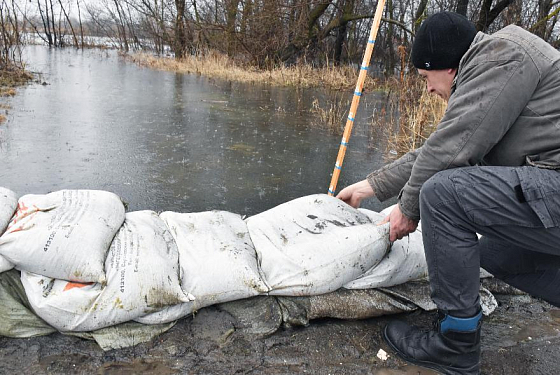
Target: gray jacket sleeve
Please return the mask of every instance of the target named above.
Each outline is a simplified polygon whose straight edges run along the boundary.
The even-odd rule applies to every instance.
[[[489,43],[480,43],[471,48],[464,57],[458,72],[455,90],[451,95],[446,113],[435,131],[426,142],[417,157],[412,169],[410,178],[401,192],[399,203],[402,213],[407,217],[414,220],[420,220],[419,199],[421,187],[433,174],[446,169],[476,165],[505,134],[526,106],[539,82],[539,72],[529,56],[506,40],[497,39]]]
[[[409,179],[413,165],[421,149],[416,149],[404,155],[400,158],[368,175],[367,179],[373,190],[375,195],[381,202],[397,195],[401,190]]]

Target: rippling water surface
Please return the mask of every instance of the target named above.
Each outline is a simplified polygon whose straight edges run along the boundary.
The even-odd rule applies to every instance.
[[[19,89],[16,97],[2,100],[13,108],[8,111],[8,122],[0,126],[0,184],[21,194],[41,194],[66,188],[99,189],[115,192],[129,205],[129,210],[151,209],[190,212],[219,209],[250,215],[257,213],[299,196],[326,192],[340,143],[340,137],[317,126],[317,115],[310,111],[312,100],[324,100],[325,93],[316,89],[300,90],[225,82],[198,76],[151,70],[126,62],[111,51],[50,50],[41,46],[26,47],[25,56],[29,69],[39,73],[43,85],[35,83]],[[362,101],[354,133],[344,163],[339,188],[358,180],[382,164],[381,147],[368,147],[367,117],[372,115],[377,95],[368,93]],[[378,200],[369,200],[363,207],[380,209]]]

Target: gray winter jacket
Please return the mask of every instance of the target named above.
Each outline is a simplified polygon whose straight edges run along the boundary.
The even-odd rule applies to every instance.
[[[529,165],[543,168],[560,169],[560,53],[543,40],[516,26],[509,26],[491,35],[479,32],[461,61],[451,92],[446,111],[436,130],[421,148],[409,153],[392,163],[374,172],[367,177],[377,197],[382,201],[398,194],[401,212],[410,219],[419,220],[419,194],[423,183],[436,173],[447,169],[475,165],[518,166]]]

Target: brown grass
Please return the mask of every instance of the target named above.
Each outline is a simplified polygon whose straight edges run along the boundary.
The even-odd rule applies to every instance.
[[[444,114],[448,104],[438,96],[427,93],[425,81],[415,74],[408,76],[401,82],[394,78],[388,83],[390,88],[387,94],[386,100],[378,116],[373,117],[371,127],[383,129],[388,136],[386,154],[389,159],[397,158],[410,151],[420,147],[434,130]]]
[[[15,87],[22,85],[30,81],[33,77],[32,75],[21,68],[13,67],[13,68],[4,70],[0,70],[0,97],[8,97],[15,96],[16,92]],[[8,110],[12,108],[9,104],[0,103],[0,109],[4,110],[5,114],[8,114]],[[4,114],[0,114],[0,124],[6,123],[7,118]]]
[[[346,94],[335,91],[328,94],[325,103],[321,103],[319,99],[315,99],[312,104],[311,113],[315,114],[315,119],[312,124],[317,127],[322,128],[327,130],[333,134],[342,135],[350,106],[350,100],[344,100],[343,98]]]
[[[15,96],[16,92],[14,88],[8,87],[0,87],[0,96],[3,97],[10,97]]]
[[[14,69],[4,70],[0,70],[0,88],[10,87],[12,88],[16,86],[23,85],[29,81],[34,77],[23,69],[19,69],[15,68]]]
[[[233,81],[249,83],[262,83],[277,86],[316,87],[323,87],[336,90],[347,89],[355,86],[359,73],[358,69],[347,66],[316,68],[307,64],[300,64],[288,67],[282,66],[267,70],[261,70],[253,67],[240,65],[225,55],[217,52],[208,53],[194,56],[188,56],[179,60],[173,58],[159,57],[144,53],[126,55],[126,58],[140,65],[155,69],[196,74]],[[368,77],[365,87],[370,88],[375,84],[373,79]]]

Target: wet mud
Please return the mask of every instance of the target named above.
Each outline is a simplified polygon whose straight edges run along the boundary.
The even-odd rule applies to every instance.
[[[424,311],[359,320],[320,319],[311,321],[307,327],[279,328],[278,314],[270,311],[266,314],[254,315],[257,311],[267,311],[258,307],[260,299],[250,299],[232,308],[226,304],[202,309],[194,316],[181,320],[169,331],[150,342],[126,349],[103,351],[95,342],[56,333],[48,336],[26,339],[0,338],[1,373],[72,374],[133,374],[140,373],[163,374],[187,373],[198,374],[384,374],[434,374],[433,371],[409,365],[396,357],[382,340],[381,330],[390,319],[401,319],[429,327],[436,313]],[[496,295],[500,307],[484,320],[482,343],[482,374],[558,374],[560,359],[560,310],[548,304],[525,295]],[[383,361],[377,355],[381,348],[389,357]]]

